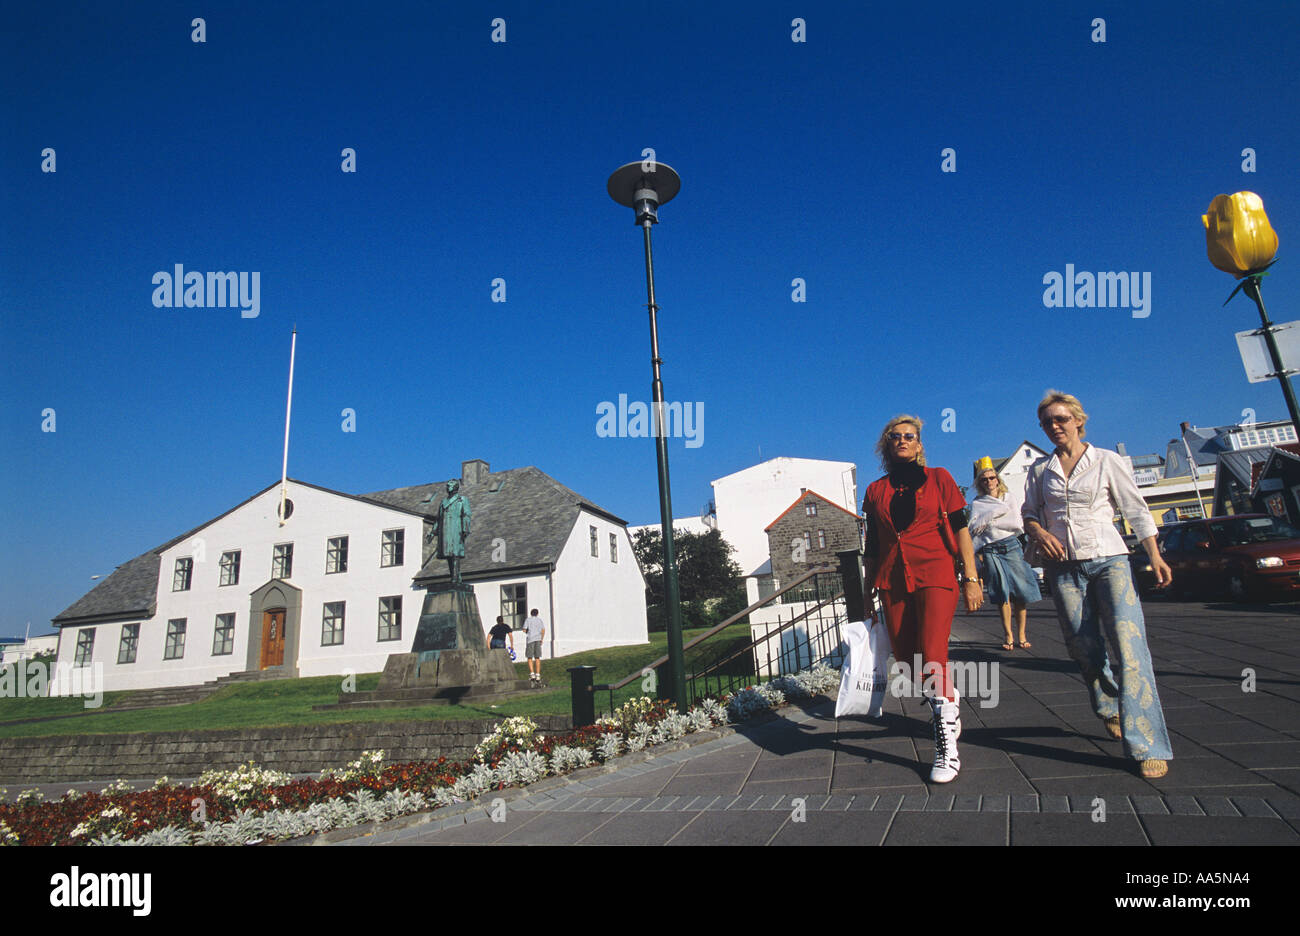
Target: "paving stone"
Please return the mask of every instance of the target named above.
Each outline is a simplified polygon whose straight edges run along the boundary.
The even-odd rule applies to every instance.
[[[873,846],[881,844],[892,818],[892,814],[881,812],[859,811],[846,816],[829,815],[824,812],[809,813],[804,822],[788,821],[781,825],[769,844],[776,846]]]
[[[853,794],[832,794],[827,796],[825,804],[822,806],[822,810],[830,812],[839,811],[846,811],[855,798]]]
[[[950,807],[951,811],[958,812],[976,812],[980,811],[980,805],[981,797],[978,795],[955,795]]]
[[[1234,805],[1244,817],[1259,818],[1276,818],[1276,814],[1271,810],[1263,798],[1244,796],[1235,796],[1231,798]]]
[[[679,830],[667,844],[674,846],[729,845],[754,846],[767,844],[775,833],[788,821],[788,815],[769,811],[718,812],[707,811],[698,814],[694,820]]]
[[[1168,815],[1169,811],[1162,797],[1147,795],[1132,796],[1133,807],[1141,815]]]
[[[980,797],[980,811],[987,812],[1005,813],[1009,811],[1011,797],[1006,794],[985,794]]]
[[[609,817],[606,822],[578,840],[577,844],[592,845],[663,845],[700,814],[696,813],[662,812],[625,812]]]
[[[1010,799],[1010,807],[1012,812],[1026,812],[1039,813],[1041,808],[1040,797],[1036,794],[1028,795],[1020,794],[1018,795],[1012,795]]]
[[[1062,794],[1046,794],[1039,797],[1039,804],[1041,813],[1068,813],[1070,809],[1068,797]]]
[[[1241,815],[1232,804],[1228,796],[1222,795],[1198,795],[1194,797],[1207,816],[1222,817],[1235,817]]]
[[[1134,846],[1151,844],[1136,816],[1130,812],[1115,814],[1108,813],[1105,822],[1093,822],[1089,813],[1060,814],[1030,813],[1012,812],[1010,816],[1009,844],[1016,846],[1106,846],[1121,845]]]
[[[894,817],[884,841],[884,845],[928,845],[939,846],[962,845],[1007,845],[1007,816],[993,813],[899,812]]]
[[[1157,846],[1174,845],[1300,845],[1300,835],[1282,820],[1250,817],[1228,818],[1219,817],[1143,816],[1142,822],[1153,844]]]
[[[925,811],[946,812],[951,811],[955,798],[952,794],[931,794],[925,806]]]
[[[1193,796],[1187,795],[1172,795],[1166,797],[1166,803],[1170,813],[1176,815],[1197,816],[1206,815]]]

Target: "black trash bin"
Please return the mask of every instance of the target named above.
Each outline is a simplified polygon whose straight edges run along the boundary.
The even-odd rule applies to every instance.
[[[572,711],[573,728],[579,728],[589,726],[595,723],[594,673],[595,665],[580,665],[567,669],[571,677]]]

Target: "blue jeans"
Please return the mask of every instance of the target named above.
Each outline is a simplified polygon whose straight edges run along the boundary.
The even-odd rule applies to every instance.
[[[1093,708],[1100,719],[1119,716],[1125,752],[1133,759],[1172,759],[1172,749],[1157,691],[1141,607],[1134,588],[1127,555],[1088,560],[1050,563],[1044,568],[1053,585],[1053,596],[1066,645],[1071,658],[1078,664],[1089,687]],[[1107,639],[1120,664],[1118,686],[1107,655]]]

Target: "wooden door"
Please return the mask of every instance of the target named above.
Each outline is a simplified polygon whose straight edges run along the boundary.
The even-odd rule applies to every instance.
[[[284,639],[285,609],[279,609],[264,612],[260,669],[283,665],[285,637]]]

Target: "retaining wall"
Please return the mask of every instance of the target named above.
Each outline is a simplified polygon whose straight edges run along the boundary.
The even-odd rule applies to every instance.
[[[443,755],[452,760],[466,760],[480,740],[500,721],[475,719],[373,723],[349,723],[201,731],[16,738],[0,738],[0,784],[124,779],[193,778],[210,768],[232,768],[251,760],[264,767],[292,773],[318,772],[326,768],[341,767],[360,756],[364,750],[385,749],[385,763],[434,760]],[[544,734],[571,730],[570,716],[533,716]]]

